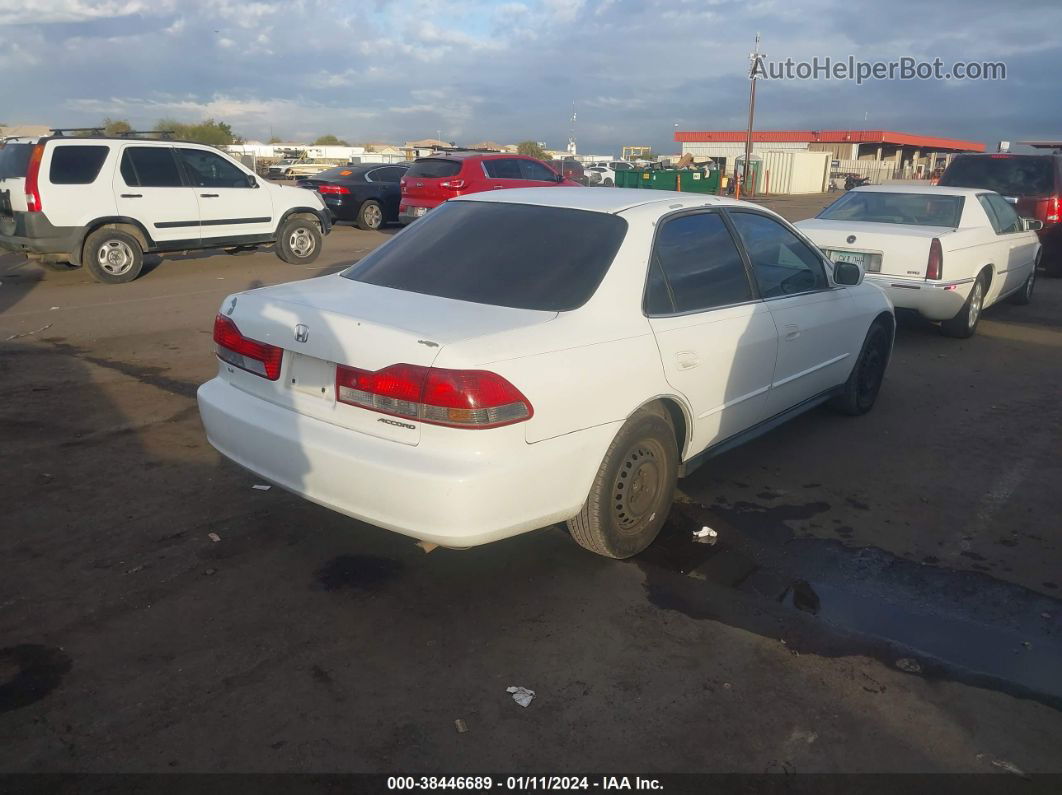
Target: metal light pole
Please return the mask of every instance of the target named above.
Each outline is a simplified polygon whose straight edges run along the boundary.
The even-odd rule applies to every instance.
[[[752,150],[752,135],[754,120],[756,84],[756,68],[759,60],[762,56],[759,52],[760,34],[756,32],[754,52],[750,54],[750,91],[747,132],[745,146],[745,156],[742,180],[741,184],[747,188],[749,175]]]

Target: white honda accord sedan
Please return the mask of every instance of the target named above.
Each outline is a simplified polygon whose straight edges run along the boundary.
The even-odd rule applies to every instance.
[[[874,405],[890,355],[894,331],[893,309],[881,289],[863,283],[860,265],[831,262],[777,215],[754,205],[703,195],[620,189],[535,188],[482,193],[450,200],[340,274],[235,294],[224,300],[214,328],[219,375],[198,389],[200,410],[210,442],[224,455],[272,483],[351,517],[448,547],[470,547],[566,520],[577,543],[604,556],[631,557],[652,543],[669,513],[676,481],[704,460],[827,400],[840,411],[858,416]]]

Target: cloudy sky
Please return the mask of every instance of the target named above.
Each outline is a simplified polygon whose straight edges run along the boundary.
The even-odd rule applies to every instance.
[[[1019,10],[997,0],[891,0],[887,3],[850,0],[279,0],[0,0],[0,122],[79,126],[112,116],[149,126],[161,117],[222,119],[247,138],[305,139],[329,132],[352,141],[400,141],[437,135],[457,142],[540,140],[560,149],[567,140],[572,100],[577,106],[577,136],[581,152],[615,152],[624,144],[651,145],[660,152],[678,151],[673,129],[739,129],[745,125],[748,55],[756,30],[770,59],[854,56],[869,60],[914,58],[1006,62],[1009,79],[999,82],[883,81],[856,86],[853,82],[760,82],[756,126],[761,129],[881,128],[985,141],[1062,136],[1062,93],[1056,79],[1062,56],[1062,4],[1056,0],[1026,0]]]

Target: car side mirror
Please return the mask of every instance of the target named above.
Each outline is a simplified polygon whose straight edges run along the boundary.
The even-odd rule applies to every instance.
[[[247,175],[247,183],[249,188],[255,188],[259,187],[257,179],[254,175]]]
[[[1038,231],[1043,229],[1044,224],[1042,220],[1030,218],[1022,218],[1023,226],[1026,231]]]
[[[862,266],[857,264],[845,262],[834,262],[834,280],[837,284],[851,286],[859,285],[863,281],[864,275],[864,271]]]

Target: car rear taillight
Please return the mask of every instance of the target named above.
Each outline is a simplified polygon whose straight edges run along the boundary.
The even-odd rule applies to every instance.
[[[397,364],[374,372],[338,365],[336,369],[336,398],[338,402],[370,409],[383,413],[450,427],[479,429],[500,427],[529,419],[533,414],[532,406],[520,391],[505,379],[490,371],[445,369],[406,364]]]
[[[25,198],[28,211],[33,212],[41,212],[43,209],[39,187],[39,173],[44,150],[44,144],[36,144],[33,149],[28,163],[25,181]]]
[[[331,194],[335,195],[342,194],[349,194],[350,190],[347,187],[338,185],[319,185],[316,190],[321,194]]]
[[[259,342],[244,336],[233,321],[224,315],[218,314],[215,320],[213,338],[216,345],[216,354],[222,361],[244,370],[273,381],[279,378],[283,353],[283,348]]]
[[[1058,223],[1062,218],[1062,198],[1056,196],[1050,198],[1045,202],[1046,206],[1043,220],[1045,224],[1052,223]]]
[[[440,183],[440,187],[456,190],[463,189],[467,184],[464,179],[454,179],[446,181]]]
[[[926,275],[926,279],[938,280],[942,278],[942,250],[939,238],[934,238],[931,243],[927,265]]]

